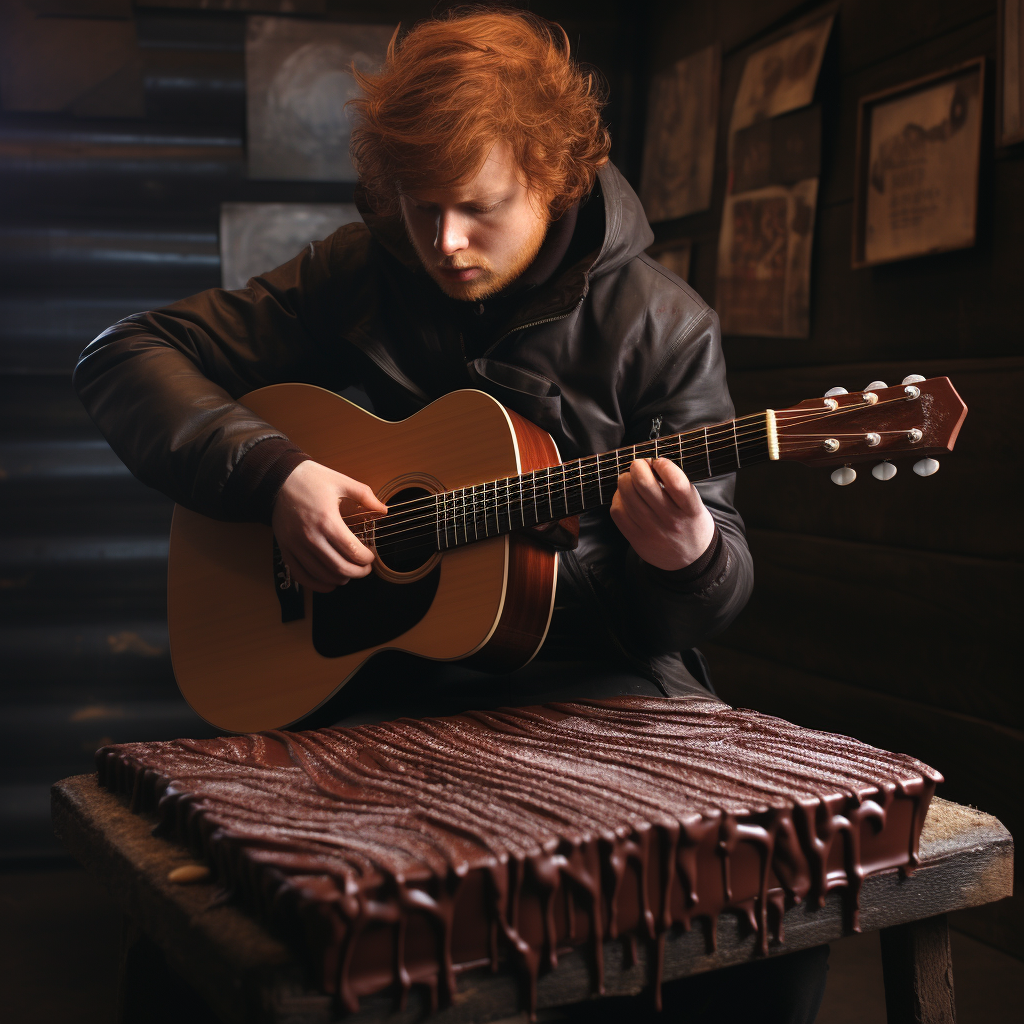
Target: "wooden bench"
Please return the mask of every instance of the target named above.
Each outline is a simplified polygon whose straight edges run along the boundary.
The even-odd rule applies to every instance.
[[[304,986],[302,969],[283,944],[246,914],[225,902],[214,883],[176,884],[167,878],[173,869],[196,862],[181,845],[151,835],[153,820],[131,813],[119,798],[100,788],[93,775],[65,779],[53,787],[52,807],[55,832],[73,856],[97,874],[126,915],[121,981],[120,1020],[125,1024],[147,1020],[146,1002],[159,997],[160,983],[152,973],[152,950],[191,986],[222,1021],[271,1024],[325,1024],[339,1019],[330,997]],[[1012,889],[1013,841],[998,819],[973,809],[935,798],[921,835],[921,867],[908,879],[893,871],[866,878],[860,899],[862,931],[880,930],[888,1024],[952,1024],[955,1018],[946,913],[1008,897]],[[717,949],[709,953],[700,929],[668,936],[663,975],[667,981],[751,959],[755,937],[744,933],[730,914],[719,921]],[[468,1024],[515,1016],[521,1009],[519,985],[511,974],[474,972],[461,976],[457,1001],[430,1018],[431,1024]],[[770,947],[774,956],[830,942],[849,934],[840,891],[832,891],[823,908],[794,907],[784,917],[784,942]],[[591,998],[592,974],[586,952],[574,951],[539,982],[538,1005],[541,1010]],[[635,995],[648,986],[652,967],[640,942],[638,962],[628,966],[622,942],[608,942],[604,951],[607,995]],[[401,1013],[390,996],[364,1000],[360,1013],[343,1018],[349,1024],[410,1024],[423,1018],[425,1008],[416,990]]]

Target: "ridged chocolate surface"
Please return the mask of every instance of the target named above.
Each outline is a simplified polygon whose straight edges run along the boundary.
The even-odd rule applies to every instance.
[[[522,969],[531,1006],[538,974],[572,946],[591,943],[600,970],[601,942],[623,934],[651,941],[661,950],[667,930],[701,920],[713,942],[715,921],[724,910],[739,913],[758,931],[762,950],[780,936],[785,907],[846,885],[854,915],[861,878],[877,870],[915,867],[920,829],[939,774],[909,756],[884,752],[847,737],[806,730],[781,720],[706,699],[619,698],[365,726],[105,747],[97,754],[101,783],[131,796],[136,809],[158,811],[163,832],[186,843],[211,863],[221,881],[258,915],[293,934],[322,987],[354,1011],[361,996],[391,988],[403,993],[413,984],[429,984],[435,1001],[450,999],[458,971],[506,960]]]

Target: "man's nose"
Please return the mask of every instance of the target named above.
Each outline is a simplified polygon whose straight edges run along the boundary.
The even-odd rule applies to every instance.
[[[437,217],[437,229],[434,246],[443,255],[447,256],[468,248],[468,233],[466,229],[465,219],[461,217],[454,211],[442,211]]]

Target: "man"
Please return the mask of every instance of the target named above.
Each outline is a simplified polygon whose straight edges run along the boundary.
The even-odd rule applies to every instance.
[[[374,554],[355,539],[338,514],[339,498],[350,497],[379,512],[384,508],[364,484],[312,462],[278,431],[236,401],[249,390],[280,381],[306,381],[336,390],[358,384],[383,418],[402,419],[445,392],[478,387],[552,433],[566,459],[732,417],[715,315],[689,288],[643,253],[653,239],[635,194],[607,161],[608,141],[593,80],[569,61],[567,40],[556,27],[524,14],[496,13],[426,22],[392,45],[380,75],[362,75],[353,145],[364,225],[348,225],[237,293],[215,290],[121,322],[96,339],[84,353],[74,378],[81,398],[115,450],[138,477],[195,510],[220,518],[271,522],[292,577],[315,590],[327,590],[369,573]],[[749,597],[752,571],[729,476],[692,485],[673,463],[637,461],[621,478],[611,511],[584,515],[577,548],[562,557],[556,610],[542,655],[520,672],[492,678],[457,664],[433,665],[396,655],[378,655],[346,686],[331,713],[385,716],[578,696],[706,693],[707,676],[694,644],[728,625]],[[547,539],[565,547],[568,533],[558,528]]]
[[[87,348],[74,375],[79,394],[112,446],[138,477],[199,512],[219,518],[270,522],[294,579],[318,591],[359,583],[375,556],[350,533],[338,512],[342,497],[385,511],[366,484],[316,463],[236,399],[271,382],[305,381],[338,391],[357,384],[382,418],[401,419],[457,388],[480,388],[554,435],[564,459],[604,451],[732,417],[716,315],[684,283],[644,254],[653,238],[636,195],[607,160],[609,145],[593,80],[569,61],[567,40],[558,28],[530,15],[505,12],[425,22],[391,47],[380,75],[362,75],[353,142],[364,225],[348,225],[237,292],[211,291],[114,325]],[[749,597],[753,574],[729,475],[693,485],[673,463],[636,461],[620,478],[612,509],[582,516],[577,547],[562,554],[555,612],[546,644],[531,665],[503,677],[391,653],[372,658],[330,708],[346,722],[612,694],[707,695],[709,680],[695,644],[728,625]],[[745,990],[763,1020],[812,1021],[823,984],[824,960],[819,954],[746,967],[726,984],[701,982],[715,1020],[727,1020]],[[547,531],[548,542],[571,549],[570,529]],[[776,997],[767,1009],[761,996],[775,985]],[[693,1011],[693,988],[680,990]]]

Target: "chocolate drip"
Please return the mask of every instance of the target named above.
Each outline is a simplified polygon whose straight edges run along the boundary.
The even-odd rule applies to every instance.
[[[650,944],[659,1006],[666,935],[699,919],[713,947],[718,917],[728,911],[747,923],[762,954],[782,938],[782,918],[787,907],[843,886],[853,927],[857,925],[857,897],[865,874],[886,869],[914,870],[923,818],[940,775],[915,759],[702,698],[661,700],[626,697],[339,729],[105,747],[97,754],[101,783],[130,797],[134,809],[158,813],[162,833],[184,842],[212,865],[219,881],[263,918],[296,934],[319,984],[351,1012],[363,996],[391,988],[403,1004],[412,985],[428,986],[432,1007],[452,1000],[460,972],[509,960],[523,975],[527,1007],[536,1011],[538,977],[572,947],[589,945],[597,990],[604,990],[603,940],[621,938],[634,956],[637,937]]]

